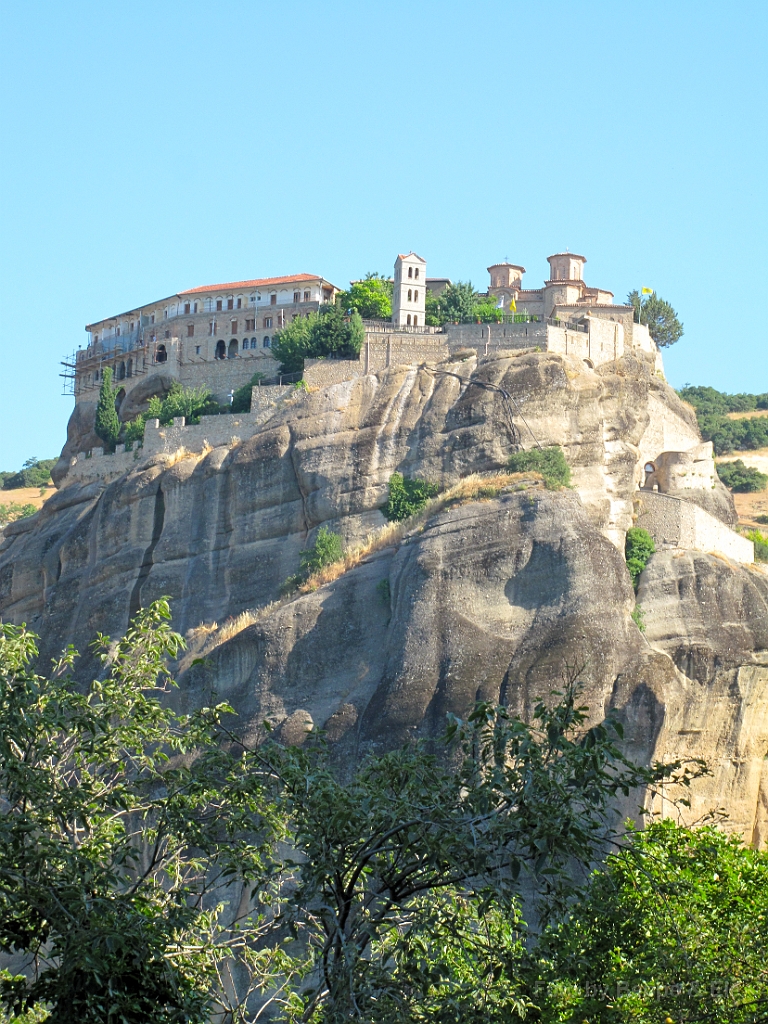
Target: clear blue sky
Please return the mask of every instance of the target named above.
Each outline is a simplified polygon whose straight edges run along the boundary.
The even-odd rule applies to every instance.
[[[624,296],[631,287],[650,286],[673,303],[685,325],[685,338],[664,357],[671,383],[708,383],[724,390],[768,391],[766,367],[766,144],[768,5],[765,0],[629,2],[439,2],[401,3],[205,0],[2,0],[0,34],[2,74],[2,360],[0,364],[0,469],[17,469],[27,456],[50,457],[60,451],[73,399],[62,397],[59,361],[85,340],[84,323],[199,284],[309,271],[342,285],[369,270],[390,271],[396,252],[414,249],[428,261],[428,274],[487,284],[486,266],[506,257],[527,267],[529,288],[545,279],[546,255],[566,248],[586,255],[585,280]]]

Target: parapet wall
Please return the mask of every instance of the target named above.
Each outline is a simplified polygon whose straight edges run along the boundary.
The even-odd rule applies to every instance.
[[[754,546],[752,542],[736,533],[700,507],[675,496],[649,491],[641,491],[636,494],[637,521],[635,525],[649,532],[658,548],[679,548],[718,553],[741,563],[754,563]]]

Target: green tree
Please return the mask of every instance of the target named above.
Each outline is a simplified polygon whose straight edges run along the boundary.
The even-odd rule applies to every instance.
[[[0,474],[2,487],[7,490],[32,487],[45,487],[51,483],[50,471],[56,463],[57,459],[39,460],[33,457],[24,462],[22,469],[16,473]]]
[[[640,576],[651,556],[656,551],[654,542],[650,534],[642,528],[632,527],[627,532],[625,543],[625,558],[635,591],[637,592]]]
[[[538,948],[538,977],[530,996],[543,1010],[534,1019],[546,1024],[580,1024],[584,1020],[609,1024],[674,1021],[695,1024],[755,1024],[768,1018],[768,853],[743,847],[739,838],[710,826],[688,830],[666,819],[642,831],[631,832],[620,851],[609,856],[605,868],[594,874],[587,890],[563,923],[548,930]]]
[[[218,404],[212,397],[210,388],[205,385],[194,387],[184,386],[177,381],[173,381],[169,391],[162,399],[156,395],[150,398],[145,419],[156,418],[163,424],[167,424],[178,417],[184,417],[187,422],[195,423],[199,421],[199,417],[209,412],[218,411]]]
[[[541,474],[547,489],[557,489],[562,486],[570,486],[571,472],[562,450],[558,445],[543,447],[513,453],[508,460],[509,469],[513,472],[535,472]]]
[[[463,282],[459,281],[446,286],[439,299],[442,314],[443,322],[455,322],[464,323],[473,321],[476,302],[476,295],[475,290],[471,282]]]
[[[768,483],[768,475],[752,467],[748,467],[740,458],[730,462],[725,462],[717,464],[717,472],[720,479],[730,490],[739,493],[759,492],[765,490]]]
[[[504,310],[499,308],[494,298],[483,298],[476,302],[472,313],[474,319],[486,324],[500,324],[504,317]]]
[[[654,294],[643,300],[638,290],[632,290],[627,297],[627,305],[633,305],[635,321],[648,326],[650,336],[659,347],[667,347],[677,342],[683,334],[683,326],[671,304]]]
[[[390,478],[388,486],[388,499],[382,510],[386,518],[390,521],[401,521],[422,510],[430,499],[438,494],[440,488],[435,484],[416,478],[410,478],[396,472]]]
[[[306,579],[326,566],[340,559],[343,553],[342,541],[340,536],[323,525],[318,531],[314,544],[300,553],[300,574],[302,578]]]
[[[428,326],[439,326],[443,324],[442,295],[435,296],[429,288],[425,288],[425,324]]]
[[[231,747],[221,720],[230,712],[226,704],[206,708],[188,717],[167,708],[165,697],[172,680],[166,660],[177,656],[184,641],[169,629],[169,605],[162,599],[138,614],[125,636],[114,645],[100,636],[96,649],[104,665],[98,679],[84,691],[70,676],[77,654],[69,647],[47,678],[33,671],[38,657],[36,637],[23,627],[0,624],[0,944],[0,951],[32,957],[35,968],[28,976],[6,977],[0,986],[0,1001],[11,1014],[45,1005],[60,1024],[208,1022],[212,1008],[230,999],[221,982],[228,969],[243,970],[257,982],[268,977],[280,954],[257,951],[260,922],[240,910],[239,882],[264,884],[268,855],[282,827],[256,759]]]
[[[312,354],[316,357],[329,355],[345,358],[357,358],[366,334],[360,315],[355,311],[348,317],[339,302],[321,307],[319,319],[313,324],[311,339]]]
[[[341,293],[337,300],[344,311],[356,310],[363,319],[390,319],[392,315],[392,301],[393,285],[391,281],[376,273],[370,273],[365,276],[364,280],[355,282],[351,286],[349,290]]]
[[[251,412],[251,396],[252,388],[258,385],[261,380],[265,379],[265,374],[257,370],[247,383],[234,391],[232,402],[230,406],[230,411],[234,413]]]
[[[280,372],[284,374],[292,374],[303,371],[305,359],[314,356],[312,339],[313,329],[319,318],[319,314],[313,312],[307,317],[297,317],[274,335],[272,346],[272,355],[281,363]]]
[[[0,504],[0,528],[19,519],[27,518],[35,513],[37,510],[33,504],[11,502],[8,504]]]
[[[519,948],[519,896],[522,886],[541,897],[540,909],[565,908],[574,892],[574,865],[589,863],[611,830],[615,797],[680,769],[680,765],[641,770],[623,758],[615,744],[621,729],[611,720],[587,729],[576,683],[568,682],[554,707],[537,706],[530,725],[513,716],[508,709],[481,702],[465,722],[453,718],[442,744],[414,741],[389,753],[370,757],[343,777],[323,746],[310,742],[301,749],[261,748],[290,810],[291,859],[286,916],[307,946],[307,986],[297,993],[294,1019],[313,1024],[341,1024],[351,1019],[378,1024],[426,1021],[507,1022],[521,975],[516,965]],[[496,993],[487,991],[497,982],[505,983]]]
[[[112,368],[104,367],[102,371],[102,377],[94,424],[94,431],[103,442],[106,450],[113,451],[120,432],[120,424],[115,405],[115,399],[118,389],[112,385]]]

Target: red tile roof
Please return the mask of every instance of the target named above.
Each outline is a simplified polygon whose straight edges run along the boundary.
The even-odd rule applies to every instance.
[[[308,274],[297,274],[286,276],[224,283],[198,287],[178,292],[179,296],[209,292],[266,287],[275,285],[314,281],[325,281],[321,276]]]

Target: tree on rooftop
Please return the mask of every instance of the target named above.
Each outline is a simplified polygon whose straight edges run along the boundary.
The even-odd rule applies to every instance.
[[[671,304],[652,293],[644,302],[638,290],[632,290],[627,297],[627,304],[633,306],[635,322],[647,325],[651,337],[659,347],[667,347],[677,342],[683,334],[683,326]]]
[[[115,405],[115,399],[118,389],[112,385],[112,370],[109,366],[102,369],[102,377],[94,425],[95,434],[104,442],[105,449],[113,451],[120,432],[120,423]]]

